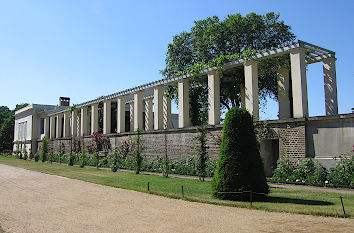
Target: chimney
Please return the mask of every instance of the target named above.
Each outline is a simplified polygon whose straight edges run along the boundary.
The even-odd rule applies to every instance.
[[[68,97],[60,97],[59,100],[59,106],[70,106],[70,98]]]

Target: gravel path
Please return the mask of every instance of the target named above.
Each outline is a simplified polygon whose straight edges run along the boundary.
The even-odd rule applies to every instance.
[[[283,213],[274,213],[238,208],[195,203],[156,196],[138,192],[114,188],[26,170],[0,164],[0,224],[5,231],[12,232],[353,232],[354,226],[354,220],[337,218],[311,216]]]

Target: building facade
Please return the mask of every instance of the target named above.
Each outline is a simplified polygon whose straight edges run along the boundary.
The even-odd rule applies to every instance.
[[[221,72],[217,67],[205,69],[199,73],[207,78],[208,92],[208,123],[213,134],[221,136],[220,113],[220,84],[222,77],[219,73],[234,69],[242,69],[244,73],[244,87],[241,92],[242,105],[258,120],[259,114],[258,75],[258,64],[259,60],[285,55],[289,56],[290,69],[281,68],[277,71],[278,81],[279,120],[267,121],[271,132],[261,141],[261,153],[264,159],[267,175],[271,173],[279,156],[288,156],[293,159],[295,163],[306,157],[314,157],[328,167],[333,166],[337,159],[349,151],[353,143],[354,133],[354,114],[338,114],[335,53],[331,51],[302,41],[298,41],[287,45],[269,50],[262,51],[250,57],[237,59],[224,65]],[[58,145],[69,144],[72,137],[79,137],[87,141],[92,132],[102,131],[110,140],[113,147],[119,145],[138,129],[143,129],[143,141],[147,147],[145,152],[148,157],[162,155],[167,152],[172,159],[182,156],[187,156],[192,153],[191,146],[195,144],[194,137],[197,130],[192,126],[189,113],[190,105],[189,90],[189,79],[191,75],[187,74],[177,77],[170,77],[88,101],[72,107],[60,105],[56,106],[31,105],[16,112],[15,137],[15,145],[31,141],[30,151],[37,153],[41,139],[44,135],[52,140],[51,147],[53,151],[58,150]],[[326,116],[314,117],[308,117],[308,104],[306,66],[317,62],[322,62],[324,83]],[[166,94],[166,86],[172,83],[178,83],[178,114],[171,114],[171,100]],[[210,156],[218,156],[218,145],[210,137],[209,142]]]

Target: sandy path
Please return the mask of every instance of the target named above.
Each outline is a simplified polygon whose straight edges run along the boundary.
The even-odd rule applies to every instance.
[[[238,208],[211,205],[172,199],[126,190],[113,188],[21,169],[0,164],[0,224],[7,232],[353,232],[354,226],[354,220],[300,215],[283,213],[274,213]]]

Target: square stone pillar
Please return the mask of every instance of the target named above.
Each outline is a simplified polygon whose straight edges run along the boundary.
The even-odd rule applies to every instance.
[[[107,134],[111,133],[111,100],[106,100],[103,104],[103,134]]]
[[[98,103],[91,105],[91,135],[94,132],[98,132]]]
[[[293,118],[302,118],[308,116],[308,103],[307,88],[306,71],[305,54],[305,50],[301,48],[298,48],[291,51],[290,53],[291,71],[292,84],[293,106]]]
[[[172,128],[171,110],[171,99],[166,95],[164,95],[163,100],[163,127],[164,129],[168,129]]]
[[[338,107],[337,92],[336,71],[336,59],[334,58],[327,58],[322,61],[323,65],[324,82],[325,96],[326,115],[331,115],[338,114]]]
[[[187,127],[191,126],[190,116],[189,112],[190,108],[189,99],[189,79],[182,79],[178,81],[178,108],[179,112],[178,119],[178,127],[181,128]]]
[[[117,100],[117,133],[121,133],[125,132],[125,106],[126,96],[119,96]]]
[[[64,123],[63,130],[64,128],[63,133],[63,137],[68,138],[66,137],[70,137],[70,113],[71,112],[68,111],[64,112],[63,117],[64,115]]]
[[[73,109],[71,113],[72,114],[71,121],[71,133],[72,137],[76,137],[78,136],[77,131],[78,133],[77,128],[77,110],[75,109]]]
[[[153,98],[147,98],[149,99],[145,99],[145,131],[153,130],[153,113],[152,108],[153,102]]]
[[[220,124],[220,76],[219,72],[215,71],[211,71],[213,72],[208,73],[208,124],[211,125],[216,125]]]
[[[63,118],[62,114],[59,114],[55,117],[57,118],[56,125],[56,138],[61,138],[62,136],[62,116]]]
[[[162,85],[154,88],[154,129],[156,130],[163,129],[163,92],[164,87]]]
[[[45,137],[50,138],[50,117],[46,117],[45,119],[44,117],[44,131]]]
[[[134,102],[130,102],[129,104],[130,124],[130,131],[133,131],[134,129]]]
[[[283,68],[277,71],[278,94],[279,114],[279,119],[290,118],[291,116],[290,102],[289,93],[289,70],[285,68]]]
[[[252,61],[247,61],[244,66],[245,80],[245,106],[248,111],[252,114],[254,118],[258,120],[259,118],[259,109],[258,88],[258,62],[254,60],[250,60]]]
[[[53,139],[54,139],[56,135],[55,134],[55,130],[56,126],[55,121],[55,116],[50,116],[50,138]]]
[[[88,131],[88,119],[86,118],[88,118],[87,114],[88,116],[88,111],[87,106],[83,106],[81,109],[81,131],[80,135],[83,136],[87,135]]]
[[[138,129],[143,130],[143,102],[142,95],[143,91],[139,91],[135,93],[134,94],[134,131],[137,131]]]

